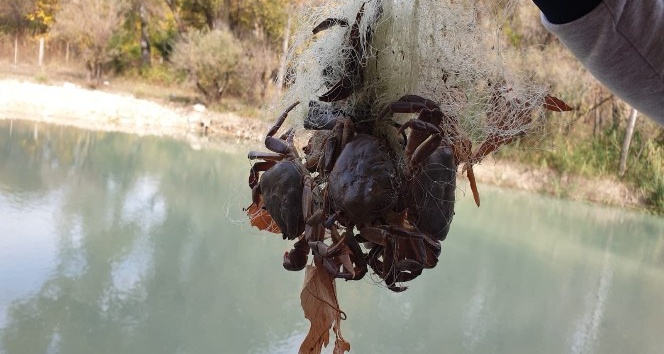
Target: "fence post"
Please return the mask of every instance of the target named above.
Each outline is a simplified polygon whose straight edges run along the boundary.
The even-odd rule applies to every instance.
[[[14,59],[14,63],[15,67],[17,65],[18,57],[18,36],[16,36],[15,39],[15,44]]]
[[[39,41],[39,56],[38,61],[40,68],[43,64],[44,50],[44,37],[42,36]]]
[[[629,149],[638,113],[636,109],[632,108],[631,112],[622,147],[621,151],[621,155],[619,165],[619,176],[623,177],[626,171],[626,166],[628,154]]]

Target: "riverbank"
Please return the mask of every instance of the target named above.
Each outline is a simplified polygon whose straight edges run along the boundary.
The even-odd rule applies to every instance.
[[[207,110],[202,105],[187,105],[176,103],[158,103],[125,94],[106,92],[102,90],[91,90],[69,82],[52,85],[46,85],[12,79],[0,80],[0,119],[18,119],[57,124],[101,131],[112,131],[146,135],[171,136],[177,138],[195,135],[207,126],[208,131],[217,134],[245,140],[256,140],[263,134],[264,125],[257,120],[241,117],[233,113],[218,113]]]
[[[221,113],[205,110],[202,106],[155,102],[136,98],[131,95],[106,92],[102,90],[90,90],[68,82],[52,85],[46,85],[12,79],[0,80],[0,119],[18,119],[57,124],[101,131],[113,131],[144,135],[168,136],[188,140],[193,148],[200,148],[207,136],[201,139],[202,130],[208,128],[208,133],[221,138],[234,138],[236,142],[256,143],[261,140],[267,125],[258,119],[246,118],[233,113]],[[552,170],[532,167],[516,163],[487,159],[480,165],[475,167],[476,178],[481,183],[545,194],[570,199],[634,209],[646,209],[645,196],[636,189],[616,179],[594,179],[558,173]],[[468,190],[464,178],[460,180],[461,190]]]

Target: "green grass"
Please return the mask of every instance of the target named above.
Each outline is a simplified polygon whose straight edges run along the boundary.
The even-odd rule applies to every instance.
[[[581,136],[584,134],[573,134],[569,135],[562,133],[550,136],[536,148],[523,148],[518,145],[506,148],[499,153],[498,158],[517,161],[535,166],[553,169],[561,174],[565,173],[593,178],[600,177],[618,177],[619,164],[622,142],[625,132],[624,127],[609,127],[594,136]],[[647,201],[648,210],[655,214],[664,215],[664,140],[653,136],[644,136],[644,132],[660,130],[662,128],[652,127],[650,122],[645,122],[634,134],[629,152],[626,173],[621,179],[625,182],[643,191]],[[547,145],[551,148],[540,148]]]

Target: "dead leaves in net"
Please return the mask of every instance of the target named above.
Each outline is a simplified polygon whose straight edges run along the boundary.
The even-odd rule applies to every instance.
[[[333,354],[342,354],[350,350],[350,344],[342,338],[340,327],[340,322],[342,318],[342,314],[338,304],[334,279],[321,267],[316,267],[310,265],[306,267],[304,285],[301,295],[301,303],[305,316],[311,323],[310,329],[299,350],[299,354],[320,354],[323,347],[327,347],[329,343],[329,332],[332,328],[336,336]]]
[[[262,198],[258,204],[252,203],[249,207],[245,209],[250,220],[251,225],[256,227],[260,230],[263,230],[274,233],[280,233],[281,231],[278,225],[276,224],[267,210],[263,208]]]
[[[572,111],[573,109],[572,107],[568,105],[562,100],[554,96],[550,95],[546,95],[544,101],[544,105],[543,103],[544,108],[550,111],[559,112]]]

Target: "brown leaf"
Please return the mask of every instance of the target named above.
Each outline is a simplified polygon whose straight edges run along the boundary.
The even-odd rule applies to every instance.
[[[265,230],[269,232],[276,233],[281,233],[281,231],[277,224],[274,221],[268,211],[262,208],[262,199],[259,205],[252,203],[246,210],[248,216],[250,220],[251,225],[256,227],[260,230]]]
[[[334,331],[336,336],[334,354],[342,354],[350,349],[350,344],[343,339],[340,329],[341,313],[337,300],[336,291],[334,280],[322,267],[317,267],[308,265],[305,271],[304,287],[301,293],[301,304],[306,318],[310,320],[311,324],[309,331],[302,344],[299,350],[299,354],[320,354],[323,348],[329,344],[329,331],[334,323]]]
[[[546,95],[545,98],[543,106],[548,110],[556,112],[571,111],[574,109],[568,105],[562,100],[553,96],[549,95]]]
[[[335,348],[334,346],[333,354],[343,354],[346,352],[350,351],[350,343],[345,340],[341,334],[340,325],[340,315],[335,322],[334,327],[334,331],[336,335]]]

